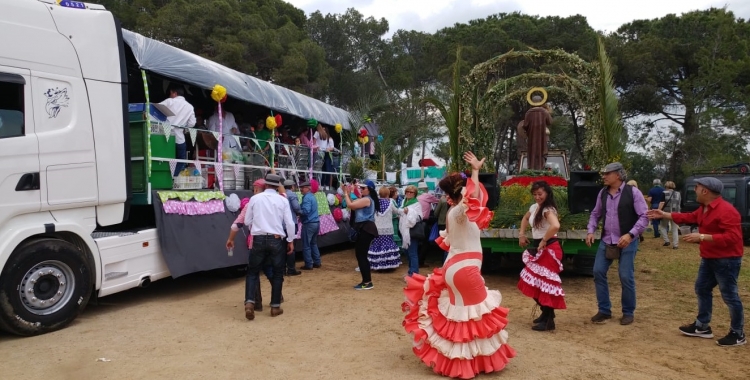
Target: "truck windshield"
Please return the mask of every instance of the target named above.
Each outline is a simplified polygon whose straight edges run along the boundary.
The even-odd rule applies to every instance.
[[[724,187],[722,192],[722,196],[728,203],[734,204],[736,197],[736,187]],[[686,187],[685,202],[691,202],[696,203],[696,198],[695,185],[690,185]]]

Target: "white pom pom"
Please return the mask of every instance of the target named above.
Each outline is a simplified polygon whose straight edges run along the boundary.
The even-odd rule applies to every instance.
[[[335,204],[336,198],[334,194],[328,194],[327,197],[327,199],[329,206],[333,206]]]
[[[350,218],[350,210],[346,208],[343,208],[342,211],[342,220],[344,221],[348,221]]]
[[[225,199],[225,203],[227,208],[230,212],[236,212],[239,210],[241,202],[239,198],[236,194],[235,195],[234,193]]]

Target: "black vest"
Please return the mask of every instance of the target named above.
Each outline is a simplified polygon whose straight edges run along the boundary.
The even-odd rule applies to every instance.
[[[633,187],[626,184],[623,188],[621,192],[617,209],[617,216],[619,221],[620,231],[620,237],[630,232],[637,222],[639,217],[634,208]],[[609,187],[604,187],[600,193],[600,197],[602,208],[602,215],[600,219],[603,231],[604,231],[607,212],[607,208],[606,204],[609,197]]]

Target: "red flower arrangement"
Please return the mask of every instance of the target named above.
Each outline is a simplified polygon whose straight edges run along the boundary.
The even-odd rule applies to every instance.
[[[557,176],[537,176],[533,177],[529,176],[517,176],[505,181],[501,183],[501,186],[505,187],[517,184],[521,186],[528,186],[537,181],[543,181],[547,182],[551,186],[556,186],[567,187],[568,183],[564,178]]]

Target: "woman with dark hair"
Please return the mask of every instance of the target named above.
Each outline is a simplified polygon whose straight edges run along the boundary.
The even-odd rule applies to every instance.
[[[557,233],[560,227],[554,195],[550,185],[544,181],[537,181],[532,184],[531,191],[535,201],[523,218],[520,229],[519,240],[519,245],[524,248],[530,244],[525,232],[527,228],[531,224],[533,245],[523,252],[523,260],[525,267],[521,272],[518,287],[523,294],[535,300],[542,310],[541,316],[535,319],[532,329],[536,331],[549,331],[555,329],[555,309],[565,309],[564,291],[561,286],[561,280],[559,274],[563,268],[562,262],[563,252],[557,238]]]
[[[379,203],[379,199],[374,184],[370,179],[359,185],[362,197],[352,201],[351,192],[354,190],[348,185],[342,186],[347,207],[352,211],[358,210],[354,215],[354,223],[353,227],[357,232],[357,236],[355,242],[355,254],[359,267],[362,278],[362,282],[353,287],[357,290],[369,290],[373,288],[371,276],[370,264],[368,258],[368,253],[371,243],[378,235],[378,231],[375,221],[375,215],[376,207]]]
[[[413,352],[426,364],[439,374],[450,377],[468,379],[482,372],[489,373],[502,370],[515,354],[515,350],[507,344],[508,334],[506,330],[508,309],[500,306],[502,296],[498,290],[488,290],[481,275],[482,251],[480,239],[480,230],[488,227],[493,213],[485,207],[489,195],[477,178],[485,159],[479,160],[470,152],[466,152],[463,159],[472,166],[472,176],[467,182],[461,174],[453,174],[440,181],[439,186],[446,194],[450,207],[446,220],[446,228],[435,241],[443,249],[449,252],[445,264],[426,277],[416,274],[405,278],[408,284],[404,290],[406,299],[401,308],[407,313],[403,324],[407,332],[413,334]]]

